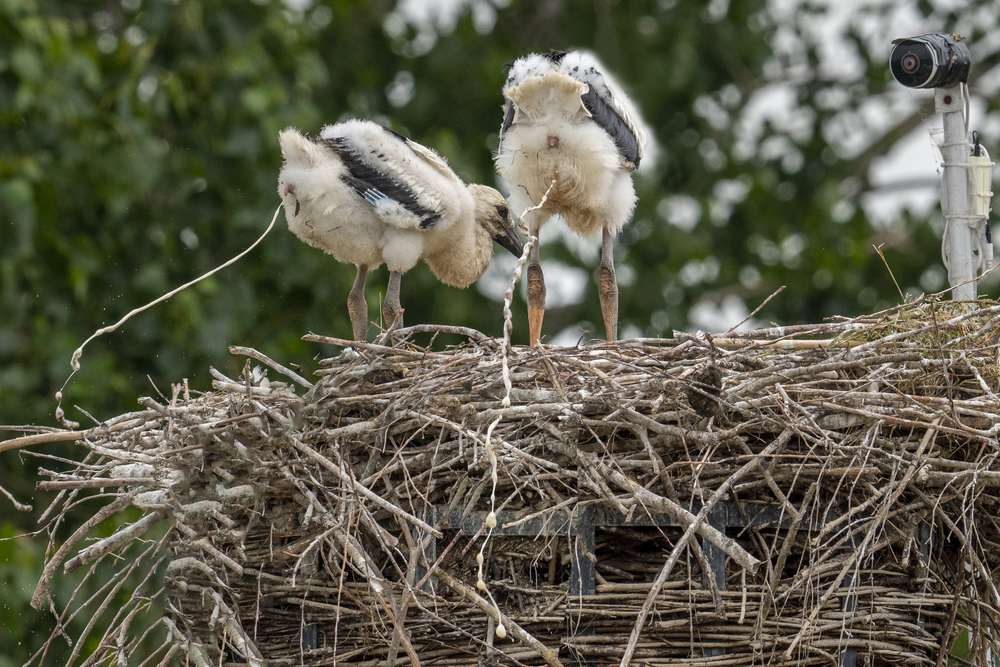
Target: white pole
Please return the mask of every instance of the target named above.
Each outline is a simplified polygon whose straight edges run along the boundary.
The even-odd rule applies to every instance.
[[[947,221],[945,241],[949,257],[949,283],[952,287],[952,298],[956,300],[968,300],[977,298],[973,257],[973,235],[975,227],[970,224],[972,220],[970,206],[968,160],[969,149],[964,115],[965,103],[960,86],[935,89],[935,110],[943,116],[944,132],[944,142],[941,148],[944,160],[943,175],[947,209],[943,212]]]

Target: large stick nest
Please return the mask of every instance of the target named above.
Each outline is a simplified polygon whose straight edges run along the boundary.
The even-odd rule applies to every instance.
[[[160,603],[167,638],[151,658],[197,665],[383,665],[566,664],[583,658],[601,664],[835,664],[849,654],[865,664],[942,664],[962,627],[974,635],[969,660],[985,665],[987,646],[998,633],[1000,542],[998,351],[1000,305],[919,303],[863,319],[711,337],[678,334],[672,339],[570,348],[516,348],[508,352],[509,407],[501,343],[468,330],[469,344],[436,353],[418,345],[434,327],[403,329],[395,343],[363,344],[323,362],[316,385],[290,372],[287,384],[250,368],[236,381],[216,373],[215,391],[199,395],[177,386],[170,402],[142,399],[145,410],[108,421],[79,436],[90,455],[42,485],[63,489],[48,529],[53,536],[68,507],[96,488],[116,489],[100,512],[50,556],[34,602],[43,605],[56,570],[114,562],[115,582],[140,573],[145,583],[122,604],[118,589],[67,605],[61,619],[80,606],[114,617],[90,664],[111,664],[130,655],[145,637],[131,623],[154,600]],[[99,521],[129,508],[138,519],[70,556]],[[484,522],[491,509],[499,515],[500,528],[492,537]],[[487,592],[476,589],[480,549]],[[287,370],[252,350],[239,349],[277,370]]]

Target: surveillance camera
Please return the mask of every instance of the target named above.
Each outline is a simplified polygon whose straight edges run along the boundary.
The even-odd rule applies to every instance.
[[[896,80],[903,85],[912,88],[928,88],[947,87],[967,82],[971,61],[969,49],[959,36],[936,33],[929,33],[914,37],[894,40],[894,45],[889,58],[891,71]]]

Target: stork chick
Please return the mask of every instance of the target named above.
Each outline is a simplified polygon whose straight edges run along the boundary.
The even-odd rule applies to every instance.
[[[465,288],[484,274],[491,260],[493,239],[518,257],[523,252],[506,201],[496,189],[476,184],[466,185],[436,152],[374,122],[354,120],[324,127],[319,137],[313,140],[290,128],[278,134],[284,162],[278,181],[278,192],[282,199],[289,229],[304,241],[334,256],[339,261],[357,265],[357,276],[347,301],[355,340],[366,340],[368,313],[364,294],[367,272],[385,263],[391,274],[381,310],[387,328],[402,323],[399,296],[401,276],[423,258],[441,283]]]
[[[505,109],[496,164],[497,172],[512,185],[511,203],[520,211],[540,203],[548,191],[545,203],[528,221],[530,233],[536,237],[542,224],[556,213],[562,216],[571,230],[585,237],[602,231],[602,257],[599,269],[599,293],[608,342],[616,340],[618,292],[613,262],[613,238],[632,215],[637,197],[629,174],[638,167],[647,139],[636,109],[614,81],[604,73],[594,56],[576,51],[528,55],[514,62],[504,87]],[[537,243],[532,249],[527,271],[530,344],[539,343],[545,300],[545,289]]]

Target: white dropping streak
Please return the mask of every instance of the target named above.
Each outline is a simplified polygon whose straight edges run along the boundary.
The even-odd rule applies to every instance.
[[[56,396],[57,401],[61,403],[62,393],[69,381],[81,367],[79,361],[82,355],[84,347],[92,340],[106,333],[112,332],[132,317],[171,297],[206,278],[231,265],[246,255],[260,243],[273,228],[283,205],[279,205],[268,227],[256,241],[245,250],[223,264],[211,270],[198,278],[183,285],[147,304],[130,312],[115,324],[99,329],[87,339],[74,352],[71,359],[71,366],[73,370]],[[57,407],[57,414],[62,414],[61,405]]]
[[[502,407],[507,408],[511,405],[510,395],[512,388],[512,384],[509,373],[508,354],[511,348],[510,340],[513,328],[511,306],[514,289],[520,278],[523,267],[533,247],[538,241],[537,236],[530,235],[528,229],[524,224],[525,216],[534,214],[545,205],[549,194],[557,182],[553,180],[538,204],[527,209],[522,213],[519,226],[524,233],[529,236],[528,242],[524,245],[521,257],[519,258],[512,275],[511,281],[504,295],[504,341],[502,349],[502,376],[505,387],[505,395],[502,401]]]
[[[538,242],[537,237],[530,235],[524,224],[525,215],[533,214],[545,204],[548,196],[555,184],[554,179],[538,204],[525,210],[521,216],[520,227],[529,237],[529,241],[524,245],[522,253],[514,269],[510,283],[504,295],[504,339],[502,349],[502,374],[506,392],[502,402],[504,409],[511,406],[510,396],[512,388],[508,363],[508,353],[511,348],[510,338],[513,329],[511,307],[514,289],[520,278],[521,272],[533,246]],[[485,440],[485,445],[492,469],[491,509],[485,521],[489,531],[476,558],[478,565],[477,589],[485,592],[494,606],[497,618],[496,636],[503,640],[506,636],[506,631],[498,605],[486,585],[483,576],[484,550],[497,524],[497,517],[495,511],[495,491],[498,480],[498,460],[491,442],[493,431],[502,418],[498,417],[488,428]]]

